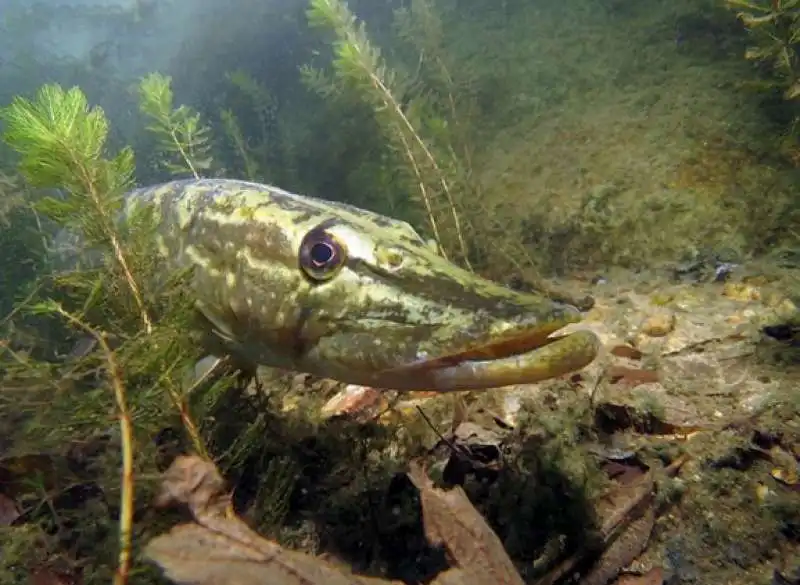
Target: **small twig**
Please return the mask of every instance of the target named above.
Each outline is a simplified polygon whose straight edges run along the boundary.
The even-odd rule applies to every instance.
[[[114,578],[114,585],[125,585],[129,576],[131,564],[132,532],[134,492],[133,471],[133,437],[131,417],[128,409],[125,390],[121,372],[114,353],[108,344],[106,334],[91,327],[57,305],[55,310],[70,323],[82,329],[94,337],[103,350],[108,366],[108,372],[118,412],[120,427],[122,459],[122,476],[121,481],[119,534],[120,548],[117,567]]]
[[[193,383],[191,387],[181,394],[173,388],[171,381],[165,374],[166,388],[171,400],[178,411],[183,425],[186,431],[189,436],[195,450],[199,455],[209,460],[210,457],[201,436],[197,425],[194,421],[189,410],[187,402],[185,397],[193,393],[199,387],[217,373],[229,365],[230,361],[228,358],[217,358],[214,364],[198,379]]]
[[[417,411],[418,411],[425,421],[439,438],[441,442],[447,445],[448,447],[453,453],[458,455],[462,453],[451,440],[445,437],[435,426],[431,420],[424,412],[420,406],[416,406]]]
[[[7,323],[17,314],[38,294],[41,289],[43,285],[40,281],[33,290],[21,302],[17,303],[13,309],[5,316],[0,320],[0,327]]]
[[[179,355],[155,382],[157,386],[164,386],[174,406],[178,411],[182,424],[188,435],[197,454],[209,460],[210,458],[198,428],[191,414],[185,397],[191,394],[214,375],[230,364],[230,358],[218,358],[210,368],[186,390],[182,393],[175,389],[170,375],[178,364],[182,361],[183,357]]]

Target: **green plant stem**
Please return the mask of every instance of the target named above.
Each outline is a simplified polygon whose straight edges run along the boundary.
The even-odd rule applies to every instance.
[[[113,352],[108,344],[105,333],[91,327],[59,306],[56,306],[56,312],[66,319],[69,323],[82,329],[95,338],[103,350],[108,366],[108,372],[117,408],[120,427],[122,463],[119,532],[119,551],[118,564],[114,577],[113,585],[126,585],[131,565],[132,532],[134,504],[133,455],[133,427],[129,410],[121,371]]]
[[[144,329],[147,334],[152,333],[152,321],[146,308],[140,288],[133,275],[119,239],[111,226],[111,222],[107,215],[91,175],[75,156],[71,155],[73,163],[79,172],[89,195],[103,224],[102,229],[112,248],[114,256],[123,272],[124,277],[137,306]]]

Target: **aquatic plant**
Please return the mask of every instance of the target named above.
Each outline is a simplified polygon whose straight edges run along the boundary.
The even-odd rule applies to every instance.
[[[406,93],[401,104],[403,81],[399,81],[397,72],[388,68],[378,48],[374,46],[367,35],[364,23],[359,21],[344,2],[337,0],[312,0],[308,13],[310,26],[330,30],[334,36],[332,46],[334,53],[333,65],[335,76],[333,83],[317,70],[307,66],[302,70],[307,83],[325,96],[330,96],[343,88],[353,91],[371,107],[387,139],[402,159],[406,161],[405,169],[409,177],[409,185],[415,185],[420,201],[424,208],[430,231],[444,254],[456,254],[466,266],[470,266],[470,254],[465,238],[461,211],[450,185],[451,178],[428,140],[422,136],[421,126],[440,126],[444,123],[425,108],[425,100]],[[450,233],[445,234],[439,224],[449,219]]]
[[[233,111],[229,108],[225,108],[220,111],[220,121],[225,135],[241,162],[243,175],[249,180],[254,181],[259,179],[261,175],[260,166],[252,152],[238,119]]]
[[[114,581],[124,583],[130,568],[134,470],[138,456],[135,446],[148,445],[150,434],[178,414],[200,454],[205,451],[180,392],[182,375],[197,353],[185,334],[189,314],[179,278],[154,278],[158,272],[152,248],[152,227],[145,213],[122,223],[119,218],[123,194],[133,186],[134,154],[128,146],[111,155],[107,146],[109,123],[102,109],[89,106],[85,95],[77,86],[67,90],[54,84],[43,86],[32,99],[17,97],[0,114],[5,125],[4,141],[17,156],[18,170],[28,186],[46,193],[35,202],[36,210],[59,228],[76,233],[85,247],[99,252],[102,261],[42,276],[36,289],[3,322],[18,322],[37,336],[33,354],[24,356],[13,336],[3,346],[3,386],[0,395],[0,424],[13,452],[25,453],[32,449],[53,458],[63,445],[97,438],[108,429],[110,411],[119,419],[119,453],[106,454],[123,466],[121,476],[116,473],[117,464],[94,480],[108,493],[119,493],[120,506],[118,560],[104,563],[109,567],[118,567]],[[84,348],[64,363],[60,348],[74,346],[77,340]],[[108,386],[90,372],[100,369],[108,374]],[[114,554],[110,548],[96,551],[99,558]],[[85,345],[86,336],[95,343]]]
[[[150,332],[152,324],[142,296],[141,287],[132,273],[127,256],[114,225],[123,192],[131,186],[134,168],[133,151],[126,147],[112,158],[104,158],[109,122],[100,108],[89,109],[86,98],[77,87],[66,91],[57,85],[46,85],[40,89],[34,100],[16,98],[1,114],[7,125],[4,140],[20,156],[19,170],[32,187],[62,189],[66,197],[47,196],[39,204],[40,209],[64,227],[77,228],[89,243],[108,245],[124,277],[145,329]]]
[[[33,206],[32,194],[17,174],[0,172],[0,250],[4,250],[0,257],[0,273],[3,277],[0,281],[0,315],[4,315],[11,311],[15,302],[26,295],[26,289],[46,264],[48,247],[43,225],[43,219]]]
[[[726,0],[727,6],[737,12],[737,16],[749,31],[752,43],[745,53],[746,58],[767,68],[770,77],[761,84],[762,89],[781,92],[785,100],[796,103],[800,96],[800,3],[796,0]],[[797,136],[800,117],[795,106],[789,131],[790,135]]]
[[[237,165],[248,179],[287,186],[294,182],[296,171],[292,149],[294,143],[284,131],[283,124],[278,113],[278,103],[266,85],[242,69],[229,72],[226,76],[236,94],[235,107],[225,107],[220,110],[219,115],[224,136],[238,160]],[[243,130],[242,119],[252,120],[246,133]]]
[[[124,192],[133,186],[133,153],[129,146],[112,155],[107,146],[109,122],[101,108],[91,107],[81,89],[46,84],[32,99],[17,97],[2,113],[6,143],[16,155],[19,172],[27,184],[45,193],[35,208],[58,228],[72,230],[97,261],[42,276],[31,294],[0,322],[0,433],[5,441],[0,471],[20,486],[13,494],[15,501],[32,509],[22,531],[0,527],[0,541],[5,553],[0,561],[0,581],[11,582],[24,577],[27,567],[41,564],[40,554],[66,556],[65,546],[91,562],[84,575],[86,583],[125,582],[148,532],[158,529],[158,521],[134,524],[134,507],[150,500],[151,482],[163,461],[178,452],[191,451],[205,457],[214,456],[221,468],[238,476],[256,474],[260,479],[250,495],[255,505],[252,517],[264,530],[276,531],[287,513],[300,459],[307,453],[286,437],[315,435],[316,427],[289,415],[277,417],[263,394],[244,397],[233,373],[215,372],[213,376],[195,374],[200,348],[192,332],[193,304],[185,286],[185,274],[164,274],[154,247],[152,216],[146,212],[122,218],[119,212]],[[158,119],[166,123],[154,129],[166,156],[175,156],[178,141],[200,118],[175,114],[176,107],[166,108],[164,83],[152,84],[160,101],[143,94],[144,110],[159,102]],[[72,509],[70,489],[88,490],[79,508]],[[50,468],[66,464],[70,469],[51,481]],[[35,547],[20,544],[27,535],[38,541]],[[51,502],[57,497],[67,502],[67,510]],[[341,446],[341,454],[353,455],[352,445]],[[337,431],[339,441],[349,441]]]
[[[184,104],[174,108],[174,99],[170,77],[154,72],[142,79],[138,87],[140,111],[150,119],[151,124],[146,128],[158,138],[158,148],[163,156],[160,160],[163,167],[174,176],[189,173],[197,179],[211,169],[213,162],[211,154],[210,127],[202,122],[200,114]]]

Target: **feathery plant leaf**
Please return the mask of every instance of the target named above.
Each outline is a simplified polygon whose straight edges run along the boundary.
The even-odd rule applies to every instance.
[[[0,228],[9,228],[11,224],[10,217],[16,210],[26,205],[26,201],[23,189],[19,182],[17,177],[10,176],[0,172]]]
[[[45,196],[36,207],[60,225],[79,230],[87,244],[100,244],[111,251],[134,301],[145,331],[150,331],[151,322],[143,300],[139,285],[131,272],[128,259],[119,236],[116,223],[124,192],[132,186],[134,169],[133,151],[127,147],[110,160],[104,157],[109,126],[103,110],[98,107],[90,108],[83,92],[76,87],[66,91],[58,85],[44,85],[33,100],[17,97],[0,115],[6,123],[5,142],[20,155],[19,169],[28,183],[35,187],[61,189],[67,197]]]
[[[211,154],[210,127],[202,122],[200,114],[184,105],[175,108],[173,104],[174,97],[171,85],[171,77],[156,73],[152,73],[141,80],[138,89],[140,111],[151,120],[151,124],[146,128],[157,137],[159,146],[167,158],[161,163],[170,174],[178,176],[188,173],[198,178],[212,167],[213,161]]]
[[[244,167],[244,174],[247,179],[253,181],[257,181],[260,175],[259,166],[251,154],[245,137],[238,120],[232,110],[228,109],[224,109],[220,111],[220,120],[225,134],[231,143],[235,151],[241,160]]]
[[[393,74],[387,70],[381,59],[380,50],[371,44],[366,33],[365,24],[357,19],[344,2],[337,0],[312,0],[307,14],[310,26],[317,28],[327,28],[335,34],[333,45],[335,58],[334,65],[337,76],[367,91],[362,97],[371,97],[372,101],[383,102],[386,96],[373,92],[377,83],[391,91],[394,79]]]
[[[92,243],[108,243],[111,219],[118,209],[123,192],[131,186],[134,169],[134,158],[132,149],[125,148],[112,158],[104,158],[109,125],[103,110],[98,107],[90,108],[84,93],[76,87],[66,91],[58,85],[44,85],[32,101],[17,96],[11,104],[0,112],[0,116],[6,124],[5,142],[20,155],[19,172],[32,187],[61,189],[67,193],[67,197],[44,197],[36,207],[56,222],[66,226],[79,228]]]
[[[296,171],[294,164],[293,140],[285,134],[279,114],[279,103],[266,86],[243,69],[227,73],[227,78],[244,100],[243,108],[239,109],[240,115],[247,116],[248,140],[243,144],[240,119],[232,117],[231,112],[221,112],[223,127],[234,149],[242,160],[245,174],[251,179],[280,183],[291,183]]]

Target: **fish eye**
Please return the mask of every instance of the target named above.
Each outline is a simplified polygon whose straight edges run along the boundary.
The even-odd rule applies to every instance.
[[[313,280],[324,281],[334,276],[346,261],[346,250],[342,244],[326,231],[319,229],[315,229],[306,234],[301,243],[299,255],[300,268]]]

